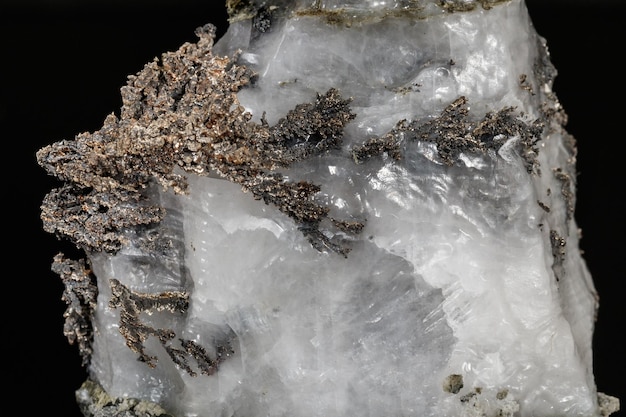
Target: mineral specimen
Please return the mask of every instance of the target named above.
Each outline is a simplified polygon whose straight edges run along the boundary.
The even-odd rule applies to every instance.
[[[523,0],[296,0],[228,1],[230,28],[216,44],[212,24],[196,29],[198,40],[149,63],[122,88],[122,111],[105,119],[102,129],[44,147],[37,154],[39,164],[65,184],[46,196],[41,209],[45,230],[76,243],[86,259],[72,260],[59,253],[52,266],[66,284],[66,337],[78,344],[90,376],[76,396],[85,416],[492,416],[605,416],[620,408],[617,399],[595,391],[591,341],[598,302],[593,282],[578,249],[579,233],[574,216],[576,143],[565,129],[566,116],[551,88],[556,75],[544,39],[534,31]]]

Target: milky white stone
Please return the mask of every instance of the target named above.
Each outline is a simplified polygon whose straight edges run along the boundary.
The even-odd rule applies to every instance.
[[[190,195],[153,192],[169,213],[160,228],[173,239],[170,256],[155,256],[130,245],[114,256],[91,255],[100,290],[91,374],[112,396],[128,396],[154,401],[176,416],[372,416],[599,416],[592,366],[591,340],[597,299],[592,281],[578,250],[578,228],[569,214],[563,183],[552,171],[558,168],[572,180],[570,191],[575,192],[575,161],[569,135],[553,117],[538,145],[538,173],[529,173],[515,146],[518,137],[509,137],[496,152],[462,153],[452,167],[443,163],[433,142],[411,141],[403,142],[400,162],[383,155],[356,165],[349,149],[392,129],[401,119],[416,120],[435,117],[458,96],[466,96],[474,119],[512,105],[529,121],[541,117],[541,106],[560,109],[551,91],[553,71],[542,38],[535,33],[522,0],[510,0],[486,9],[447,13],[433,2],[425,2],[422,19],[400,13],[374,19],[357,18],[349,25],[329,24],[320,16],[295,16],[274,22],[270,30],[259,35],[248,20],[235,21],[215,47],[215,53],[229,56],[241,49],[240,61],[260,74],[254,85],[239,92],[240,102],[258,121],[264,115],[271,126],[290,110],[333,87],[350,99],[355,118],[347,127],[343,149],[299,163],[284,171],[290,179],[311,181],[323,187],[317,198],[338,218],[366,219],[366,226],[347,257],[316,251],[290,218],[246,194],[235,184],[218,178],[189,177]],[[108,306],[112,277],[138,292],[189,291],[191,308],[184,316],[163,312],[143,317],[151,326],[174,329],[177,335],[206,346],[234,334],[234,352],[213,375],[192,377],[174,365],[155,338],[146,340],[147,350],[160,358],[155,369],[140,363],[118,332],[119,311]],[[385,11],[398,5],[384,2],[323,2],[324,10]],[[550,231],[566,239],[563,262],[556,266]],[[445,392],[443,385],[450,374],[462,375],[463,386],[458,393]],[[520,86],[520,75],[525,74],[532,93]]]

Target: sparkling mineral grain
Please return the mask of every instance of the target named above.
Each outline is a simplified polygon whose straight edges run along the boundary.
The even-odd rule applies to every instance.
[[[47,146],[37,153],[39,164],[65,184],[47,194],[41,209],[45,229],[77,244],[86,259],[72,260],[59,253],[52,266],[66,284],[66,337],[78,344],[90,377],[76,395],[85,416],[395,417],[520,416],[606,416],[620,407],[617,399],[596,391],[592,366],[592,336],[598,296],[579,250],[579,232],[574,216],[576,192],[576,143],[565,129],[566,116],[551,88],[556,75],[544,39],[535,32],[523,0],[407,0],[228,1],[230,28],[215,45],[215,28],[209,24],[196,30],[198,39],[149,63],[123,87],[121,116],[110,115],[100,130]]]

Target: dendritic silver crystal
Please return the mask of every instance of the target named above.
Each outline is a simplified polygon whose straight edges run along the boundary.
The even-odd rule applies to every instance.
[[[86,255],[77,261],[58,254],[52,266],[66,284],[66,337],[79,347],[90,377],[76,394],[85,416],[369,416],[373,417],[418,416],[607,416],[619,408],[619,400],[596,391],[592,362],[592,335],[598,302],[593,282],[579,251],[579,232],[574,216],[576,192],[576,143],[565,129],[566,116],[551,88],[556,75],[544,39],[535,32],[523,0],[270,0],[227,1],[231,27],[214,45],[215,28],[209,24],[196,30],[199,39],[148,64],[122,88],[123,105],[119,116],[109,115],[101,130],[49,145],[38,152],[38,163],[65,183],[47,195],[41,209],[45,230],[73,241]]]

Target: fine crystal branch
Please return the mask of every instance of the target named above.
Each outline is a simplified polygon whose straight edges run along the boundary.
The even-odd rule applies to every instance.
[[[236,93],[257,76],[246,67],[234,64],[237,58],[215,57],[211,51],[215,35],[215,26],[207,25],[195,31],[200,40],[196,44],[186,43],[177,52],[163,54],[161,60],[150,63],[122,89],[123,106],[120,119],[113,115],[108,116],[102,129],[92,134],[84,133],[72,141],[62,141],[41,149],[37,154],[38,163],[49,172],[69,184],[48,194],[41,208],[45,230],[70,239],[79,246],[91,251],[118,252],[125,240],[122,230],[159,222],[164,216],[163,208],[147,204],[142,193],[154,181],[179,193],[186,193],[186,178],[174,172],[175,167],[200,175],[218,175],[238,184],[257,199],[273,205],[295,221],[314,247],[320,250],[331,250],[345,255],[350,251],[345,243],[339,243],[320,228],[328,215],[328,209],[312,200],[320,187],[305,181],[291,182],[275,170],[340,147],[344,126],[354,118],[346,101],[333,89],[319,95],[313,103],[300,104],[271,128],[265,121],[256,124],[239,104]],[[331,219],[327,225],[342,233],[358,233],[361,228],[360,222]]]
[[[417,140],[435,143],[440,157],[444,163],[450,166],[457,162],[460,154],[465,153],[474,154],[497,150],[512,138],[517,138],[519,151],[527,166],[528,172],[536,172],[537,168],[536,158],[538,151],[536,144],[544,128],[544,122],[537,120],[527,123],[514,113],[516,109],[509,107],[486,114],[482,120],[475,122],[468,120],[468,100],[464,97],[460,97],[444,109],[439,117],[431,120],[423,121],[413,121],[401,120],[392,131],[381,137],[368,140],[365,144],[357,147],[352,151],[354,159],[357,163],[361,163],[373,156],[385,152],[397,160],[401,157],[400,147],[402,140]]]
[[[65,313],[64,334],[71,345],[77,343],[83,366],[87,366],[92,353],[92,346],[94,334],[93,325],[93,317],[97,304],[98,290],[95,277],[87,266],[85,260],[75,261],[67,258],[61,252],[54,257],[51,270],[60,276],[65,288],[61,299],[66,302],[67,306]]]
[[[219,364],[234,352],[230,341],[218,344],[216,348],[216,359],[211,359],[205,348],[191,340],[178,338],[182,349],[173,347],[170,342],[176,337],[176,333],[170,329],[156,329],[143,323],[140,318],[140,313],[150,313],[164,311],[183,314],[187,311],[189,304],[188,294],[183,292],[168,292],[156,294],[146,294],[132,291],[115,279],[110,281],[112,296],[108,305],[113,309],[120,309],[120,317],[119,330],[131,350],[139,355],[138,360],[145,363],[152,368],[156,367],[157,357],[149,355],[145,352],[144,342],[151,336],[156,337],[169,355],[172,361],[191,376],[198,376],[188,363],[188,357],[194,358],[201,373],[205,375],[212,375],[218,370]]]
[[[113,309],[120,308],[120,323],[119,330],[131,350],[139,355],[138,359],[154,369],[157,358],[146,354],[144,343],[148,337],[153,336],[157,337],[160,343],[172,352],[178,353],[167,344],[176,337],[175,332],[169,329],[155,329],[143,323],[139,317],[142,312],[162,311],[166,310],[172,313],[185,313],[188,308],[188,294],[180,292],[171,292],[156,294],[144,294],[131,291],[117,280],[113,278],[110,282],[112,295],[108,306]],[[174,355],[175,362],[181,362]]]

